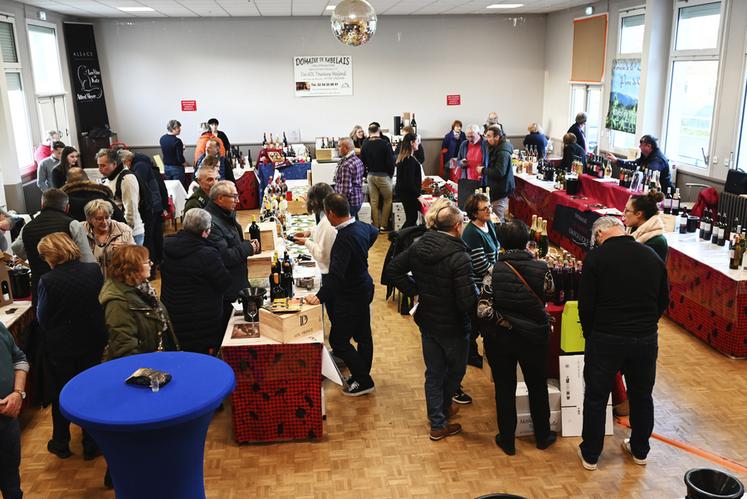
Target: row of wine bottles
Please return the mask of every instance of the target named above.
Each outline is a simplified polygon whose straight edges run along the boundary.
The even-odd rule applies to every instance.
[[[747,229],[747,226],[743,229],[737,216],[730,225],[727,219],[726,214],[720,213],[715,214],[708,210],[706,210],[700,222],[699,237],[704,240],[709,241],[713,244],[721,246],[725,246],[726,242],[731,240],[731,234],[740,234]]]
[[[671,187],[667,187],[667,192],[664,199],[662,203],[662,209],[665,214],[679,215],[681,207],[680,202],[681,202],[680,189],[676,187],[674,194],[672,194]]]
[[[281,260],[277,252],[274,253],[269,279],[270,283],[270,297],[271,301],[284,298],[292,298],[294,293],[293,290],[293,268],[291,260],[287,251]]]
[[[242,169],[246,167],[251,168],[253,165],[253,163],[250,149],[247,149],[247,155],[245,156],[238,146],[232,145],[230,149],[230,155],[229,157],[232,164],[233,168],[242,168]]]
[[[554,291],[552,300],[555,305],[561,305],[569,301],[578,300],[578,294],[582,269],[582,262],[564,251],[559,257],[548,256],[546,260],[554,282]]]
[[[279,135],[276,135],[273,141],[273,134],[269,132],[269,142],[267,138],[268,133],[266,131],[263,135],[262,147],[267,148],[280,149],[283,153],[286,158],[292,158],[297,157],[294,148],[289,145],[285,132],[282,133],[282,141]]]
[[[532,242],[536,244],[537,252],[540,259],[546,257],[549,251],[549,241],[547,231],[547,220],[543,220],[543,218],[536,215],[532,215],[532,224],[531,224],[529,240],[531,245]]]

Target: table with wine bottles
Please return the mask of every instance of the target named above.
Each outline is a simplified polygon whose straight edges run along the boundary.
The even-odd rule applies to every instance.
[[[718,351],[732,358],[747,358],[747,270],[745,257],[735,270],[728,245],[720,246],[700,238],[699,232],[685,234],[665,233],[669,247],[667,264],[670,286],[670,301],[667,314],[671,319]]]

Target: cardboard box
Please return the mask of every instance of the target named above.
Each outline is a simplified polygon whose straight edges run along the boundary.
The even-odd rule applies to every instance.
[[[397,214],[401,214],[403,217],[405,214],[404,205],[400,202],[395,202],[393,203],[392,204],[392,213],[396,215]]]
[[[8,305],[13,303],[12,289],[7,268],[3,262],[0,262],[0,284],[1,288],[0,295],[0,306]]]
[[[517,413],[517,419],[516,436],[528,436],[534,434],[531,416],[528,411],[525,413]],[[551,410],[550,415],[550,427],[551,431],[560,432],[562,425],[562,418],[560,410]]]
[[[268,278],[272,266],[273,250],[263,251],[262,253],[248,257],[248,275],[249,279],[257,279]]]
[[[583,406],[574,406],[570,407],[561,407],[561,428],[563,437],[574,437],[581,436],[583,427]],[[613,419],[612,404],[606,406],[605,425],[605,435],[613,435]]]
[[[365,223],[372,224],[371,208],[370,203],[364,202],[361,207],[358,213],[358,220]]]
[[[307,214],[307,209],[306,200],[299,197],[300,198],[295,198],[291,201],[288,202],[288,212],[292,215],[300,215]]]
[[[530,414],[530,408],[528,390],[526,385],[523,381],[517,383],[516,396],[516,410],[517,414]],[[560,411],[561,406],[560,399],[560,389],[556,386],[548,382],[547,386],[549,401],[549,406],[551,411]]]
[[[584,355],[562,355],[559,357],[560,367],[560,380],[561,406],[583,406],[584,384],[583,372],[584,366]]]
[[[316,148],[316,160],[328,161],[333,159],[335,149],[331,148]]]
[[[263,308],[259,310],[260,334],[263,337],[267,337],[282,343],[292,343],[301,341],[308,337],[323,331],[322,312],[322,305],[303,305],[300,312],[281,314],[275,314]]]

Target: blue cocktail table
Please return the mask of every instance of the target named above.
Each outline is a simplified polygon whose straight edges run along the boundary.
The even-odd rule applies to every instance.
[[[82,372],[65,385],[60,396],[61,413],[68,419],[89,431],[102,450],[108,463],[118,499],[205,498],[203,471],[204,442],[209,424],[215,411],[222,401],[234,389],[235,381],[233,370],[223,361],[207,355],[183,352],[160,352],[125,357],[104,363]],[[147,367],[169,372],[174,378],[157,392],[152,392],[150,388],[128,385],[124,382],[137,368]]]

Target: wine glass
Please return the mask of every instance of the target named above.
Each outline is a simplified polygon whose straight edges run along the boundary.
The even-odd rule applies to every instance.
[[[249,322],[254,323],[256,322],[255,318],[257,315],[258,311],[256,302],[253,301],[247,304],[247,315],[249,316],[250,320]]]

